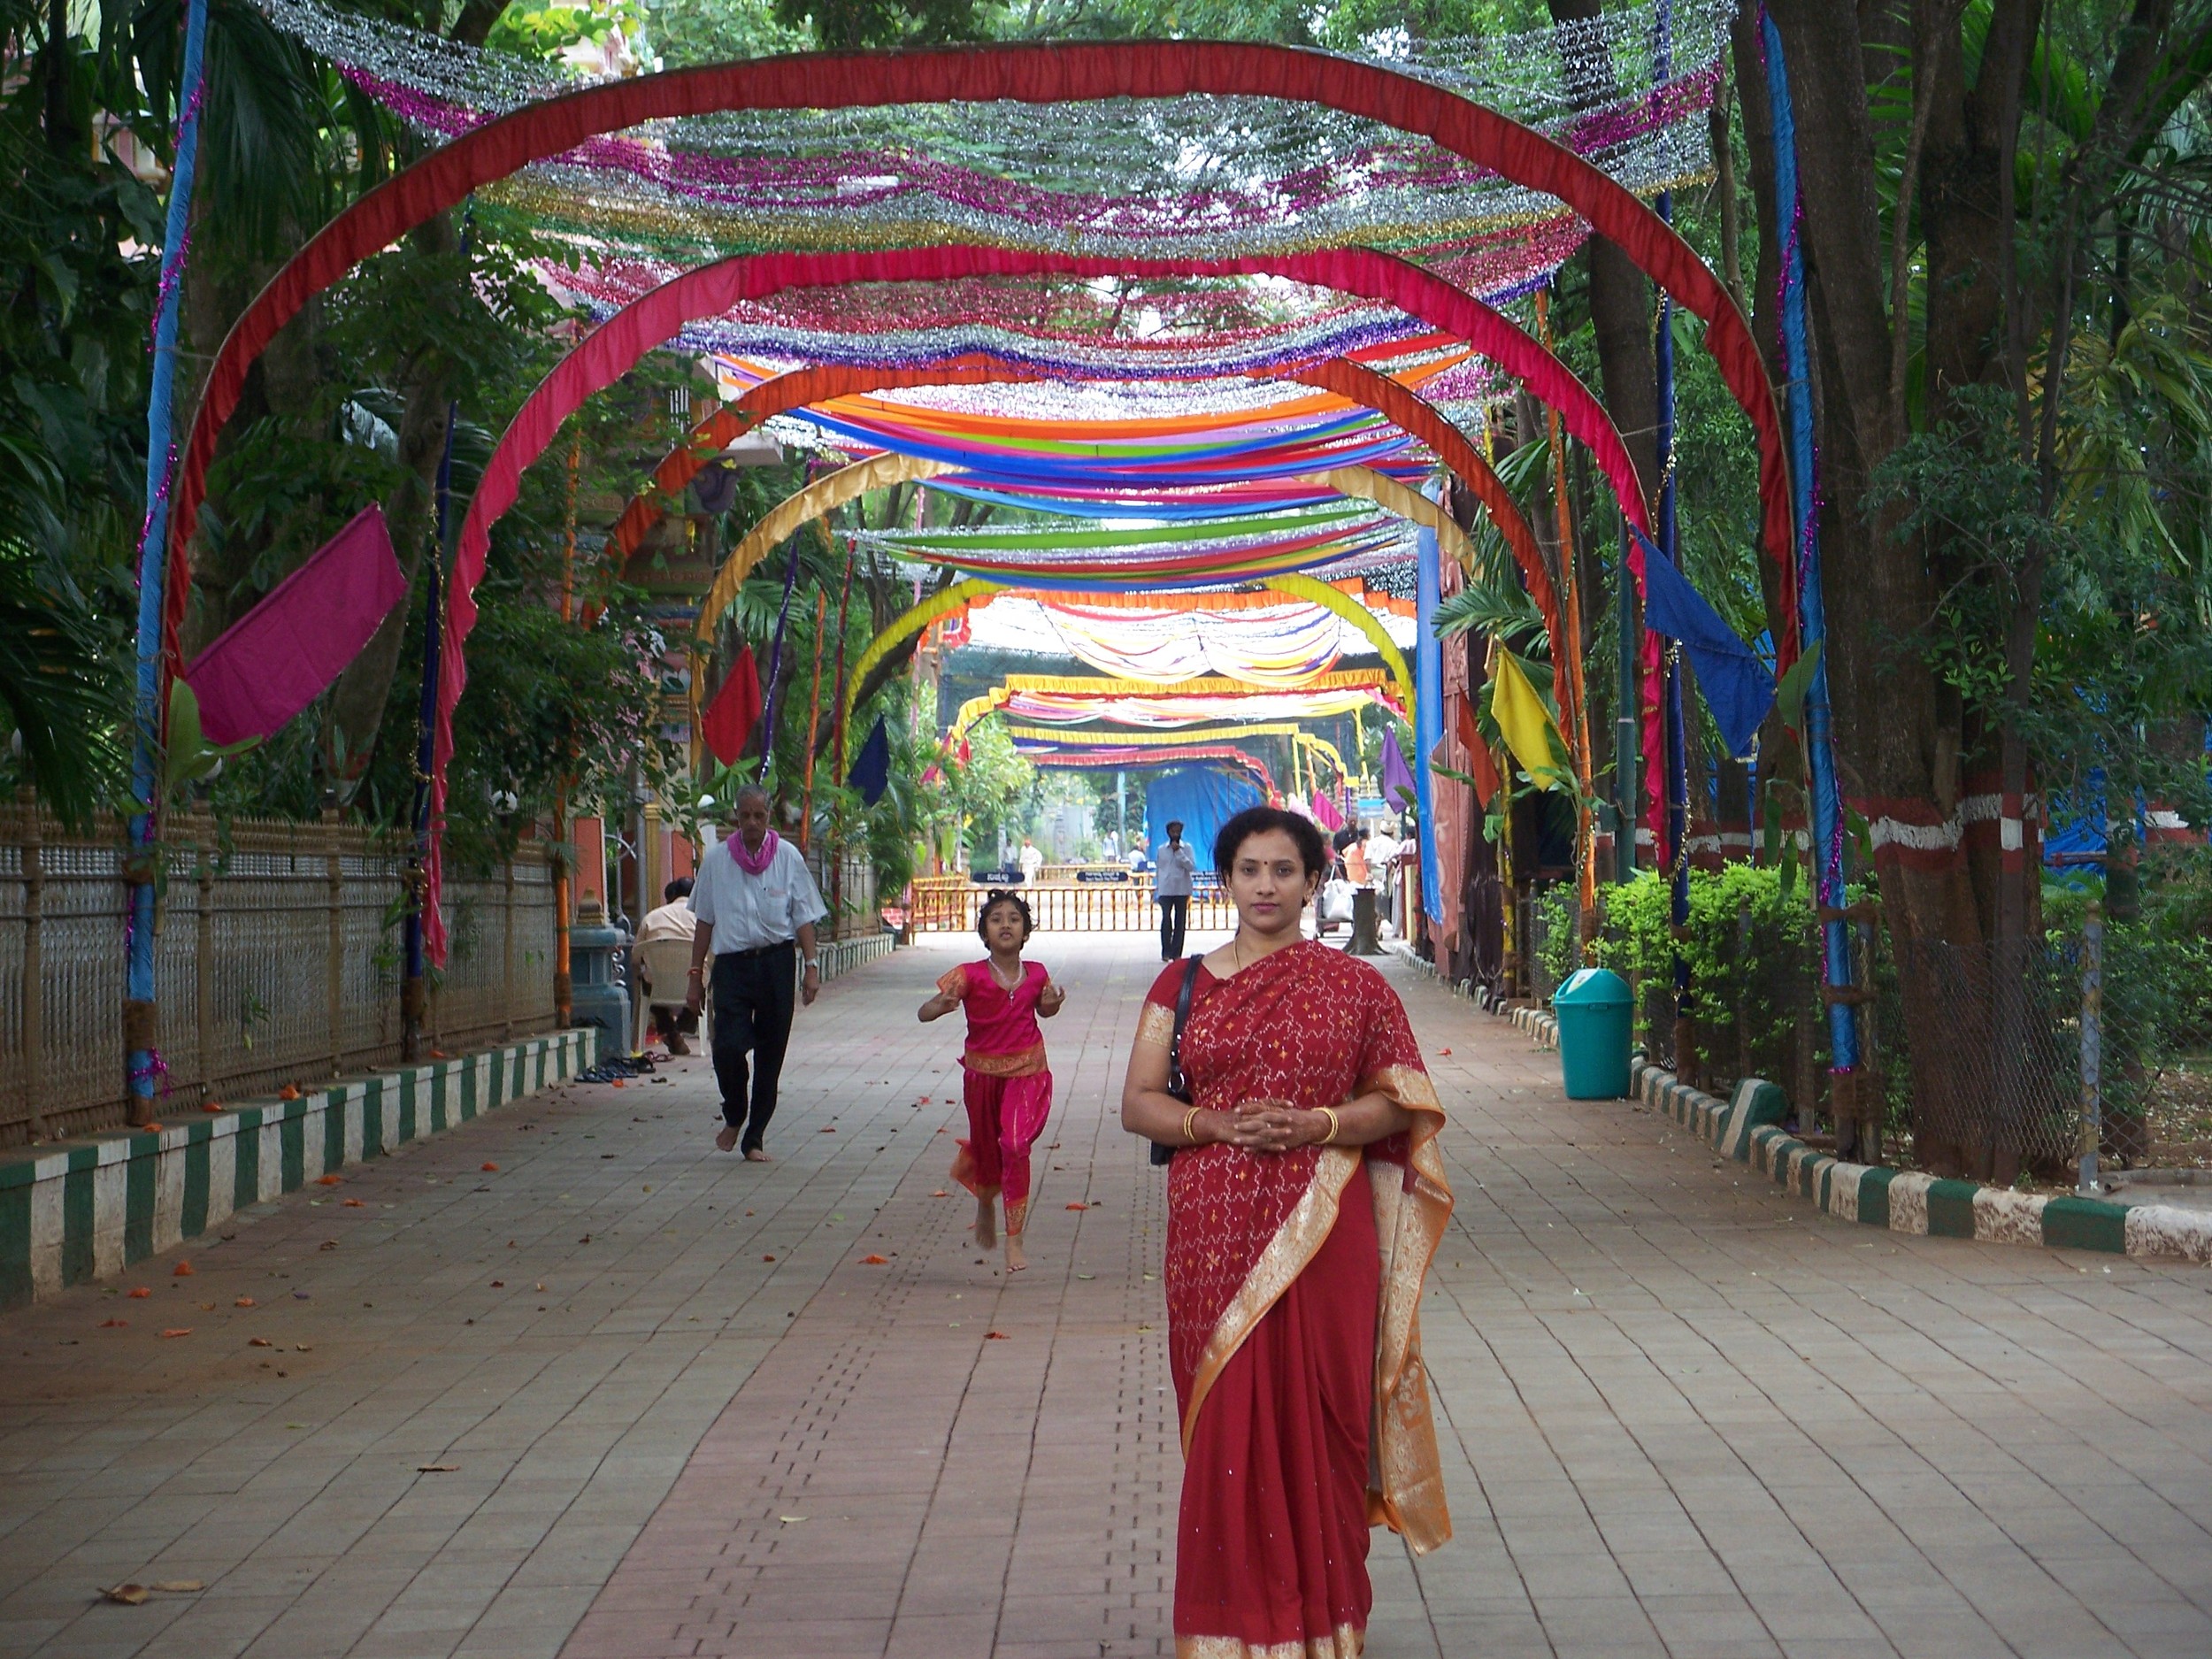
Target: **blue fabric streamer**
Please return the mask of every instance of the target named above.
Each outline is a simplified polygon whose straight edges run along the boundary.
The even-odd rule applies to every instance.
[[[879,714],[868,736],[852,763],[846,780],[848,787],[858,791],[866,805],[872,807],[880,799],[887,787],[889,762],[887,729],[884,717]]]
[[[1647,537],[1632,527],[1646,551],[1646,625],[1654,631],[1677,640],[1691,657],[1699,685],[1732,757],[1746,755],[1775,698],[1775,678],[1753,648],[1742,641],[1672,564],[1663,557]]]

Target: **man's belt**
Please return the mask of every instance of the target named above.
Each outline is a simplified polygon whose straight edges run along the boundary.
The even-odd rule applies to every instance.
[[[728,951],[718,951],[714,953],[718,958],[726,956],[737,959],[757,958],[774,952],[787,950],[795,948],[795,940],[786,940],[762,946]]]

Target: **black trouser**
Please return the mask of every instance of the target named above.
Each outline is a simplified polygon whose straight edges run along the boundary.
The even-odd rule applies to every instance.
[[[795,1004],[795,943],[787,941],[758,950],[721,953],[713,956],[711,1053],[726,1124],[742,1128],[741,1148],[759,1149],[777,1103],[777,1090]],[[747,1051],[752,1055],[749,1114]]]
[[[1187,895],[1160,895],[1155,899],[1161,910],[1161,943],[1164,961],[1174,961],[1183,954],[1187,911],[1189,900]]]

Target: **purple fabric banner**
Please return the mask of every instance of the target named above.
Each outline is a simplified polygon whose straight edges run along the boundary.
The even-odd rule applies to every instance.
[[[1417,787],[1414,777],[1395,740],[1394,732],[1386,729],[1383,741],[1382,766],[1383,795],[1387,809],[1398,812],[1412,810],[1417,801]]]
[[[203,732],[208,742],[221,745],[273,734],[326,690],[364,647],[406,592],[406,580],[397,561],[380,507],[373,504],[359,514],[197,657],[183,673],[199,700]]]

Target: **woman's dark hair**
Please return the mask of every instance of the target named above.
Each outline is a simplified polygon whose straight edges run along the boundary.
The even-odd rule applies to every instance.
[[[1328,846],[1318,826],[1310,819],[1283,809],[1256,805],[1239,812],[1223,824],[1216,837],[1213,852],[1216,872],[1225,881],[1231,876],[1240,849],[1248,839],[1278,830],[1288,835],[1297,848],[1305,873],[1310,877],[1324,872],[1329,862]]]
[[[987,924],[993,910],[1002,904],[1010,905],[1017,910],[1023,923],[1023,935],[1025,943],[1033,931],[1033,921],[1030,909],[1023,896],[1010,890],[994,889],[988,893],[979,912],[976,926],[979,936],[987,943]]]

